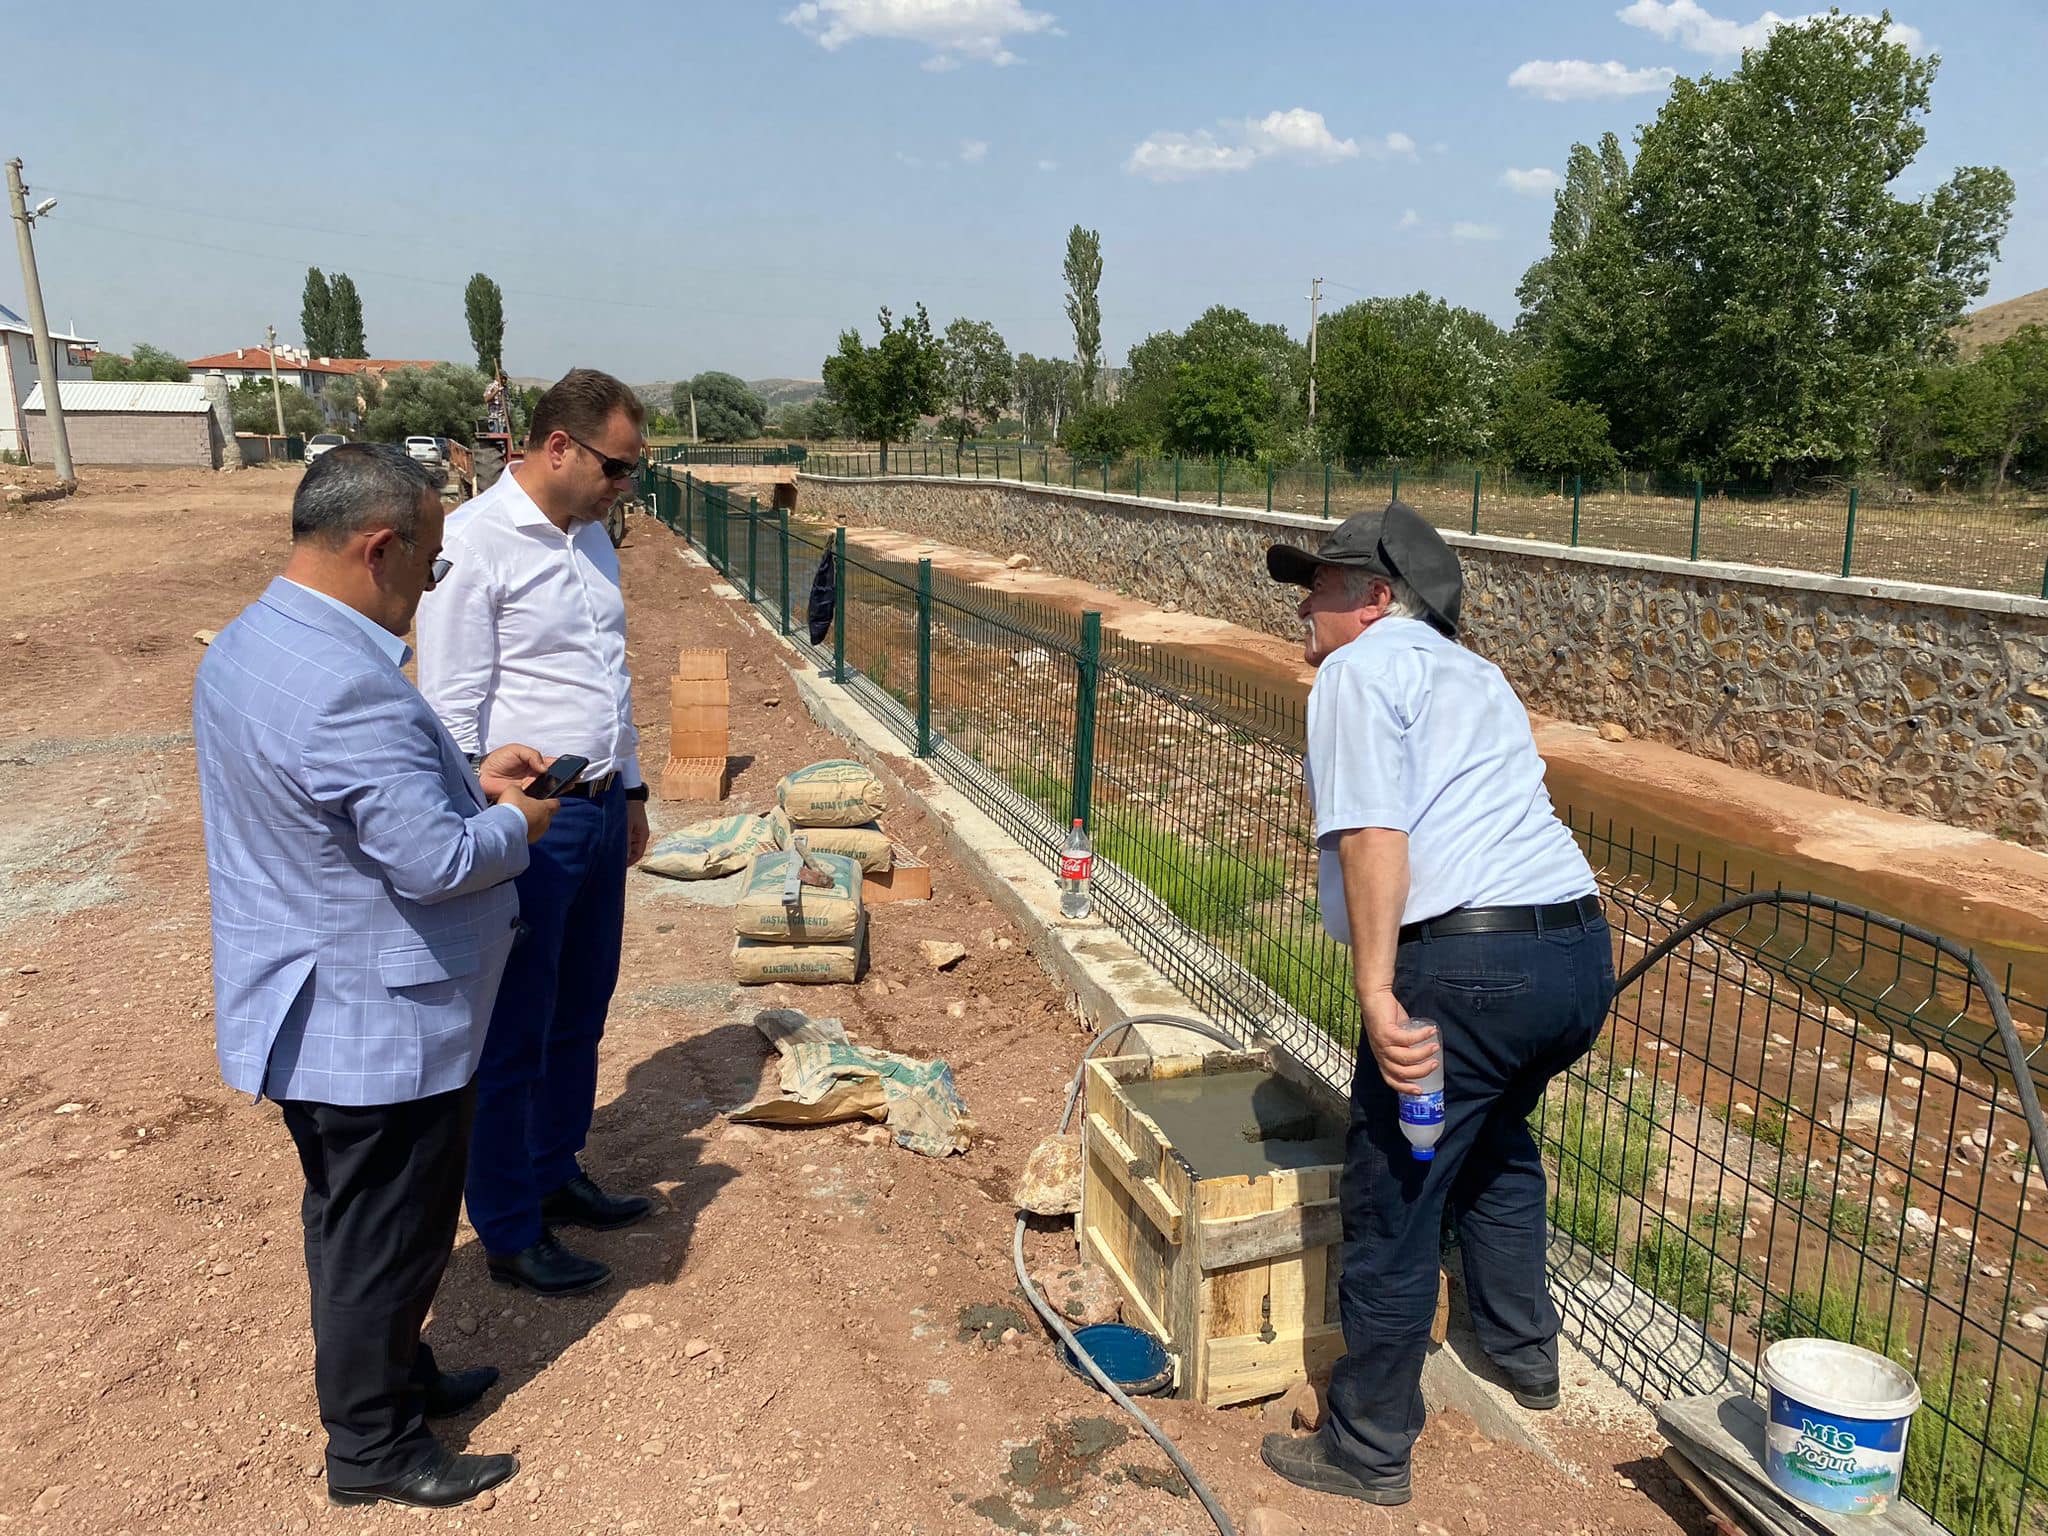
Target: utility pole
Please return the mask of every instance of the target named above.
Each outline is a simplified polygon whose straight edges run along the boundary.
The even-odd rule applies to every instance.
[[[697,406],[693,387],[689,393],[689,416],[690,442],[694,445],[699,442]]]
[[[11,215],[17,226],[17,236],[23,279],[45,403],[45,417],[50,427],[55,471],[60,482],[76,480],[62,407],[55,357],[47,322],[34,255],[31,230],[32,222],[55,206],[55,199],[45,199],[32,214],[27,207],[21,160],[17,157],[5,163]]]
[[[273,385],[273,397],[278,435],[281,440],[287,435],[281,401],[281,390],[276,359],[277,340],[274,325],[267,326],[268,350],[271,377]]]
[[[1313,426],[1316,414],[1316,378],[1317,338],[1320,299],[1323,280],[1314,276],[1309,300],[1311,307],[1311,322],[1308,349],[1309,376],[1308,385],[1308,423]]]

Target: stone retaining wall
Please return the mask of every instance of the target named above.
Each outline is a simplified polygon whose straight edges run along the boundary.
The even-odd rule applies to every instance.
[[[1591,726],[1614,721],[1634,734],[1833,794],[2048,847],[2048,601],[1451,534],[1465,564],[1467,641],[1501,667],[1531,709]],[[882,526],[1000,554],[1022,552],[1050,571],[1292,638],[1299,633],[1290,596],[1264,577],[1263,548],[1273,541],[1313,542],[1329,525],[1314,517],[1143,500],[1014,483],[893,477],[848,480],[801,477],[800,508],[809,517]]]

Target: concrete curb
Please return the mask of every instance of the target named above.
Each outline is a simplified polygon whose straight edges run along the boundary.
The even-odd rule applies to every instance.
[[[1098,918],[1076,922],[1060,915],[1056,882],[1047,867],[971,800],[905,751],[902,744],[848,691],[815,671],[737,591],[716,583],[712,593],[738,602],[743,617],[758,626],[782,651],[781,659],[809,715],[847,744],[899,796],[924,808],[961,868],[977,875],[984,890],[1028,938],[1032,954],[1096,1031],[1132,1014],[1162,1011],[1220,1023],[1154,970],[1138,952]],[[1517,1406],[1505,1388],[1482,1376],[1470,1362],[1485,1357],[1455,1312],[1448,1344],[1430,1352],[1422,1379],[1425,1401],[1430,1410],[1464,1413],[1487,1438],[1528,1450],[1571,1474],[1576,1472],[1533,1427],[1536,1416]],[[1161,1024],[1134,1028],[1148,1051],[1187,1053],[1219,1049],[1205,1038]],[[1561,1340],[1568,1379],[1587,1363]],[[688,563],[711,569],[687,544],[680,553]]]

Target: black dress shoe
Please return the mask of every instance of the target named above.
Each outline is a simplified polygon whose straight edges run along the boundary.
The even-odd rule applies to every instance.
[[[1375,1505],[1390,1506],[1406,1504],[1411,1499],[1411,1484],[1408,1475],[1390,1478],[1364,1478],[1333,1460],[1320,1433],[1297,1437],[1284,1434],[1268,1434],[1262,1440],[1261,1457],[1266,1465],[1285,1479],[1309,1490],[1352,1498]]]
[[[538,1242],[512,1255],[487,1254],[488,1274],[494,1283],[527,1289],[545,1297],[575,1296],[605,1284],[612,1276],[608,1266],[566,1250],[550,1233],[545,1232]]]
[[[1542,1382],[1525,1384],[1510,1382],[1511,1395],[1518,1404],[1533,1411],[1548,1411],[1558,1407],[1561,1399],[1560,1381],[1555,1376]]]
[[[416,1507],[441,1508],[461,1504],[512,1477],[519,1468],[515,1456],[458,1454],[441,1448],[427,1463],[402,1477],[380,1484],[354,1488],[329,1488],[329,1503],[339,1506],[358,1506],[386,1502]]]
[[[475,1405],[500,1379],[500,1371],[491,1365],[452,1372],[439,1372],[426,1386],[424,1396],[424,1414],[429,1417],[444,1417],[456,1415]]]
[[[596,1230],[609,1230],[628,1226],[645,1218],[652,1209],[652,1200],[643,1196],[615,1197],[607,1194],[588,1178],[580,1174],[544,1198],[542,1204],[542,1220],[552,1225],[573,1225]]]

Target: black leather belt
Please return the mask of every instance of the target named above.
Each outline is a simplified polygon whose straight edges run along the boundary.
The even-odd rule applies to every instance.
[[[602,797],[609,789],[618,777],[616,770],[597,779],[582,781],[563,790],[558,798],[579,798],[594,799]]]
[[[1599,896],[1589,895],[1574,901],[1540,906],[1505,906],[1457,909],[1433,918],[1401,926],[1398,937],[1400,943],[1462,935],[1492,933],[1538,933],[1548,930],[1580,927],[1602,916],[1603,910]]]

